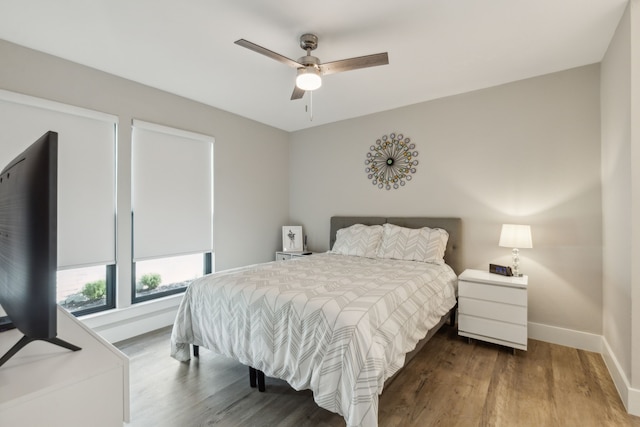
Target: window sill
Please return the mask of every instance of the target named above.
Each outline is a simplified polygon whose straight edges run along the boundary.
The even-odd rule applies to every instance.
[[[86,315],[79,318],[83,323],[112,343],[120,341],[162,328],[173,324],[183,293],[135,304],[124,308],[118,308],[97,313]]]

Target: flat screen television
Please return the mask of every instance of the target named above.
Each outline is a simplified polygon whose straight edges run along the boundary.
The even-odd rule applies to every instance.
[[[0,174],[0,304],[15,327],[24,335],[0,360],[0,367],[26,345],[36,340],[43,340],[75,351],[81,348],[57,338],[56,273],[57,267],[57,172],[58,136],[56,132],[49,131],[6,165]]]

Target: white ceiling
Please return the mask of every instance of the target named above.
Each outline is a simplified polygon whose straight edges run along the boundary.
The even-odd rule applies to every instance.
[[[602,59],[628,0],[323,0],[316,2],[291,0],[0,0],[0,38],[198,101],[288,131],[297,130],[597,62]],[[389,65],[325,76],[322,87],[313,93],[313,122],[304,110],[309,101],[308,93],[302,100],[290,101],[296,70],[283,64],[234,44],[241,37],[295,60],[306,53],[299,47],[298,37],[307,31],[319,35],[319,48],[311,53],[325,62],[388,51]]]

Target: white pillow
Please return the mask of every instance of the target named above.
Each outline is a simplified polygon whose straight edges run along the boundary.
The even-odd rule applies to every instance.
[[[449,235],[447,231],[437,228],[431,228],[425,227],[418,229],[412,229],[386,223],[383,227],[383,232],[382,241],[377,252],[377,257],[395,259],[425,262],[437,264],[444,264],[444,255]]]
[[[375,258],[382,237],[383,227],[380,225],[367,226],[362,224],[354,224],[354,225],[338,230],[336,234],[336,240],[330,253]]]

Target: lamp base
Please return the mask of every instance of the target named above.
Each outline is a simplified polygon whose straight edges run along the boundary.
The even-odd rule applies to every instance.
[[[513,276],[517,277],[521,277],[522,275],[519,270],[519,249],[517,248],[513,248],[512,251],[512,264],[513,262],[512,268],[512,272]]]

